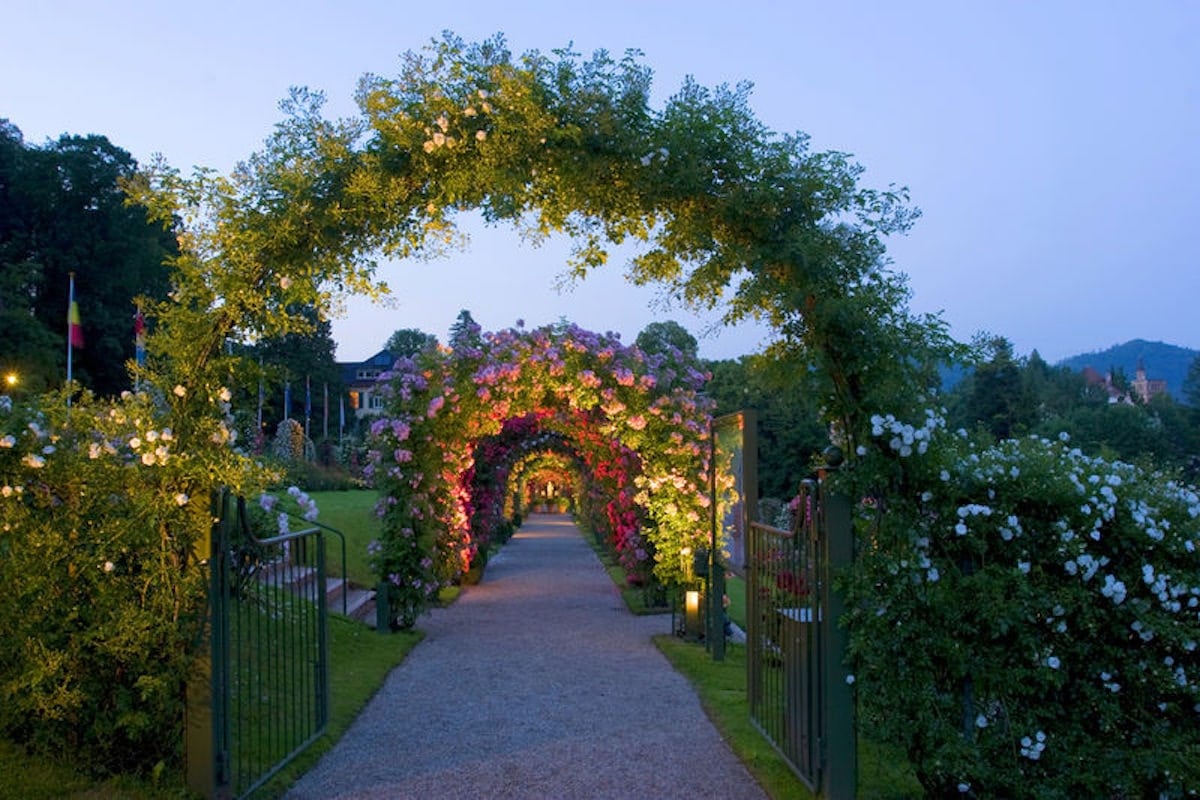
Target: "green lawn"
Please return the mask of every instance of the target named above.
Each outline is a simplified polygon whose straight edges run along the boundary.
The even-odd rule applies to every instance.
[[[346,538],[346,566],[349,579],[358,586],[373,587],[378,580],[367,564],[367,545],[380,535],[380,523],[373,510],[379,494],[374,490],[351,490],[347,491],[326,491],[309,493],[320,511],[318,519],[320,523],[340,530]],[[340,543],[336,536],[329,536],[328,541],[327,560],[329,576],[340,576],[341,566]]]
[[[715,663],[701,644],[690,643],[670,635],[655,636],[655,643],[676,669],[692,683],[707,714],[740,759],[774,800],[807,800],[813,796],[799,780],[776,751],[751,723],[746,688],[746,648],[741,645],[728,644],[724,661]],[[858,737],[858,782],[856,797],[865,800],[916,800],[924,796],[902,753],[893,748],[876,744]]]
[[[265,787],[254,795],[256,800],[281,796],[289,785],[314,766],[319,757],[335,743],[394,667],[399,664],[423,636],[419,631],[382,635],[360,624],[332,614],[329,618],[329,635],[331,659],[330,721],[325,735],[289,765]],[[24,754],[12,743],[0,741],[0,800],[57,800],[61,798],[77,798],[81,800],[175,800],[193,797],[183,786],[183,777],[177,773],[163,774],[156,780],[121,776],[99,781],[76,770],[67,757],[59,758],[32,757]]]
[[[744,631],[747,627],[747,614],[746,587],[744,579],[736,575],[726,573],[726,594],[730,601],[727,611],[729,618]]]

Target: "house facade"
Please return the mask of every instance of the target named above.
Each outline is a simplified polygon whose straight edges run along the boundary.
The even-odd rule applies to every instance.
[[[357,420],[382,414],[384,407],[384,399],[378,382],[381,375],[391,369],[397,358],[387,350],[383,350],[361,362],[338,362],[346,392],[351,415]]]

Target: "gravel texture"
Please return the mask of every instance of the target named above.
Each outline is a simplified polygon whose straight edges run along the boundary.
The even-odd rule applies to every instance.
[[[720,800],[766,797],[708,720],[688,682],[677,674],[651,641],[653,634],[670,632],[667,616],[637,617],[629,613],[596,556],[567,516],[533,515],[488,566],[483,583],[466,589],[456,603],[419,621],[427,637],[389,677],[345,735],[286,795],[294,800],[342,798],[556,798],[719,798]]]

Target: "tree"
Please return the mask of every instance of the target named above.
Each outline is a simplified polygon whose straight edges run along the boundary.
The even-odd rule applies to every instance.
[[[760,496],[786,500],[795,495],[800,481],[811,476],[815,459],[829,444],[828,432],[820,421],[820,413],[803,390],[803,384],[786,370],[778,369],[769,360],[757,358],[705,362],[712,376],[705,390],[717,403],[716,414],[726,414],[744,410],[754,410],[758,421],[758,479]]]
[[[134,357],[133,321],[136,297],[164,298],[170,286],[165,261],[178,252],[174,231],[149,221],[146,208],[129,202],[123,185],[137,172],[136,160],[102,136],[63,136],[41,148],[26,145],[18,128],[0,120],[0,264],[7,276],[0,314],[10,315],[4,344],[22,354],[19,368],[47,385],[60,383],[65,352],[65,326],[69,273],[76,274],[76,290],[87,346],[74,353],[76,378],[102,395],[111,395],[131,385],[125,363]],[[32,324],[10,324],[27,317]]]
[[[1022,378],[1022,365],[1015,359],[1011,342],[1002,336],[982,338],[975,346],[987,357],[960,386],[958,407],[951,421],[956,427],[970,427],[974,424],[982,426],[997,439],[1004,439],[1027,431],[1035,418],[1035,405],[1025,393]]]
[[[694,336],[678,323],[671,320],[649,323],[637,336],[635,343],[644,353],[666,355],[677,359],[682,358],[694,362],[698,357],[698,343]]]
[[[1189,368],[1184,384],[1185,397],[1189,405],[1194,409],[1200,410],[1200,356],[1197,356],[1192,362]]]
[[[340,395],[342,385],[341,374],[335,359],[336,345],[332,338],[330,321],[318,319],[314,307],[297,308],[292,312],[309,323],[309,327],[266,339],[247,352],[247,365],[256,361],[262,365],[262,377],[267,388],[265,395],[264,423],[270,432],[284,417],[285,394],[289,394],[293,409],[286,414],[289,418],[304,420],[306,403],[314,409],[321,405],[321,412],[313,411],[314,416],[325,411],[323,406],[324,390],[327,386],[334,397]],[[257,384],[246,380],[245,389],[257,389]],[[316,393],[306,398],[308,392]]]
[[[434,335],[426,333],[415,328],[406,328],[396,330],[382,348],[397,357],[405,356],[410,357],[420,352],[426,348],[437,344],[437,339]]]
[[[449,338],[452,349],[459,351],[465,348],[478,348],[481,341],[481,327],[476,323],[468,310],[462,308],[449,331]]]

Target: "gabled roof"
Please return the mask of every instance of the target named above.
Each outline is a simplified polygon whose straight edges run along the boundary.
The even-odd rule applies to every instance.
[[[365,380],[358,377],[359,371],[363,369],[376,370],[380,372],[388,370],[395,364],[396,358],[393,354],[385,349],[380,351],[366,360],[357,362],[338,362],[338,366],[341,370],[343,384],[347,387],[369,385],[375,383],[374,379]]]

